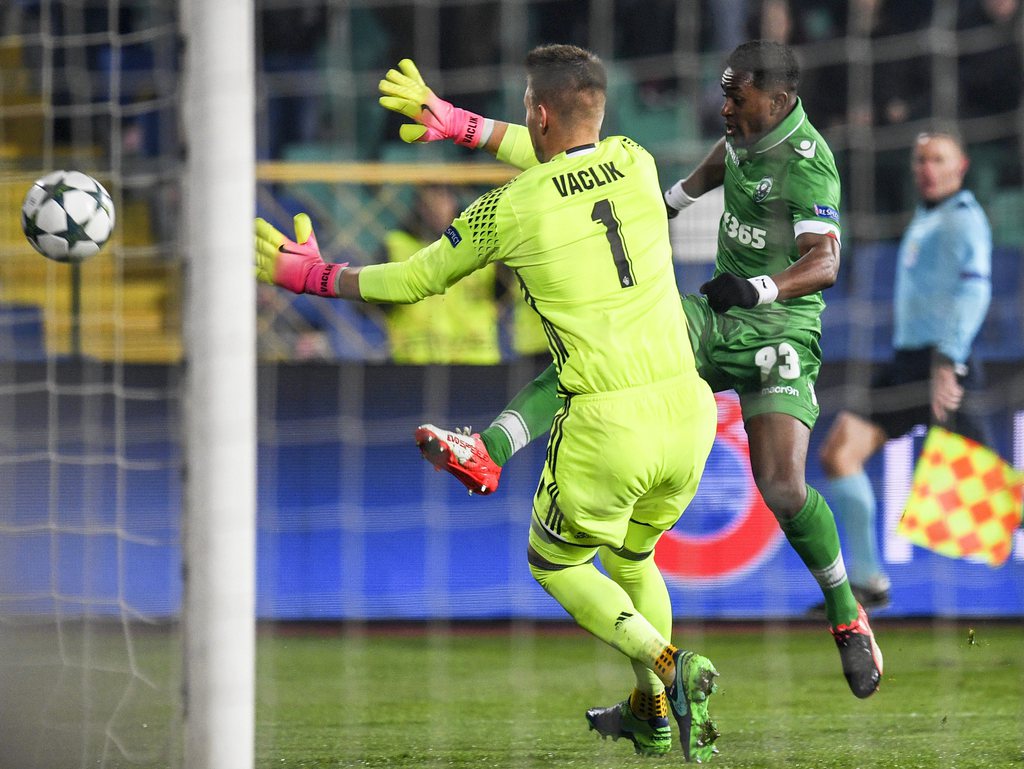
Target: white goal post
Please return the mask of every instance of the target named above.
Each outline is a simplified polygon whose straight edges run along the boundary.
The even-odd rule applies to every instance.
[[[185,55],[182,126],[186,137],[187,164],[183,247],[187,262],[185,329],[187,468],[184,529],[185,577],[185,769],[251,769],[254,763],[255,669],[255,285],[252,268],[252,225],[255,212],[254,16],[252,0],[183,0],[181,5]]]

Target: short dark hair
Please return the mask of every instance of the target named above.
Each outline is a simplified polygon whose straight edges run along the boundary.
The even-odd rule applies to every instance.
[[[794,52],[791,48],[781,43],[763,40],[755,40],[742,43],[731,53],[726,62],[726,66],[735,72],[750,73],[753,87],[765,92],[775,86],[781,86],[787,91],[796,92],[800,77],[800,67]]]
[[[545,104],[566,117],[603,112],[607,88],[607,72],[599,57],[587,50],[574,45],[554,44],[535,47],[526,56],[526,69],[535,102]]]
[[[925,140],[938,137],[946,138],[956,145],[960,152],[966,155],[966,145],[957,125],[953,122],[940,120],[933,120],[927,125],[926,129],[920,132],[915,138],[915,143]]]

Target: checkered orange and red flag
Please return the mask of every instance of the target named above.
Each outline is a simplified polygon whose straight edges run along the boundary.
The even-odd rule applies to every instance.
[[[1010,555],[1013,533],[1021,523],[1024,492],[1024,473],[1013,468],[987,447],[940,427],[932,426],[929,431],[915,469],[911,492],[897,531],[914,543],[949,557],[981,556],[993,567],[1003,564]]]

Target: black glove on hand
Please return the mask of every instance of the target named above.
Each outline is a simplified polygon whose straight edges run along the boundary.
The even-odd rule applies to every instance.
[[[673,219],[679,214],[680,210],[674,207],[666,200],[665,203],[668,219]]]
[[[747,309],[755,307],[758,303],[759,295],[757,290],[748,280],[729,273],[724,273],[700,286],[699,290],[708,297],[709,305],[714,312],[723,313],[735,306]]]

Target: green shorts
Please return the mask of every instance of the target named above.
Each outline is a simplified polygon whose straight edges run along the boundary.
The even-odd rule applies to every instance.
[[[792,314],[781,308],[757,308],[753,310],[720,314],[711,311],[705,296],[687,294],[682,301],[688,324],[691,343],[699,372],[714,392],[732,389],[739,395],[744,421],[764,413],[784,413],[792,416],[812,429],[820,413],[814,387],[821,365],[820,331],[796,327]]]
[[[661,533],[673,526],[695,494],[714,438],[718,416],[714,399],[706,383],[694,373],[667,382],[610,393],[569,396],[552,422],[545,464],[533,504],[530,535],[531,563],[542,568],[559,568],[591,561],[600,546],[610,547],[626,557],[643,557],[650,552]]]

